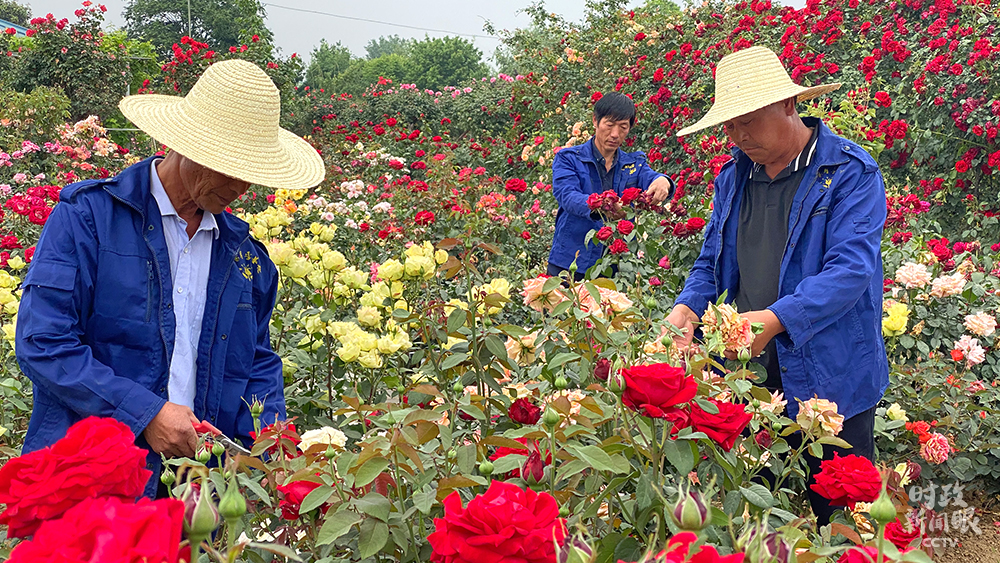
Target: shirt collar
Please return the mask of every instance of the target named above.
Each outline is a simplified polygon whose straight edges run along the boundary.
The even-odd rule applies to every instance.
[[[150,191],[156,202],[161,213],[161,217],[165,217],[172,216],[180,220],[179,216],[163,186],[156,169],[156,163],[162,159],[153,159],[151,163],[150,186]],[[213,239],[218,239],[220,234],[219,228],[215,217],[212,213],[204,212],[199,227],[196,232],[201,231],[213,231]]]
[[[605,167],[606,171],[606,160],[597,148],[596,143],[592,142],[591,148],[592,156],[597,164]],[[613,162],[612,171],[614,170],[614,166],[618,161],[618,154],[620,149],[616,149]]]
[[[796,158],[791,161],[774,179],[767,177],[763,170],[763,165],[755,163],[751,172],[751,179],[770,182],[797,172],[806,168],[810,165],[815,155],[818,139],[819,125],[812,128],[811,136],[806,145]]]

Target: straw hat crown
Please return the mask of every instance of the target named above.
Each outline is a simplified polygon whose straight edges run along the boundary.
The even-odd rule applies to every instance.
[[[256,184],[277,188],[295,189],[312,187],[320,183],[325,175],[325,166],[317,151],[303,139],[279,126],[281,112],[279,91],[265,72],[252,63],[240,60],[231,60],[211,64],[185,97],[149,94],[126,97],[119,105],[124,115],[152,137],[188,158],[215,171]]]
[[[836,83],[811,87],[799,86],[793,82],[775,53],[766,47],[756,46],[730,54],[722,58],[716,68],[714,104],[698,122],[679,131],[677,135],[682,136],[723,123],[729,120],[763,108],[771,104],[793,97],[800,101],[811,99],[838,89],[842,84]]]

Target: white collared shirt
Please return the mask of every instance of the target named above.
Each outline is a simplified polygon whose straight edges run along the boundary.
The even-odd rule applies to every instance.
[[[173,307],[176,322],[173,352],[169,364],[168,401],[193,408],[196,391],[197,355],[205,307],[213,241],[219,237],[219,229],[214,215],[208,212],[203,213],[199,228],[190,239],[187,234],[187,222],[180,218],[163,187],[156,170],[157,159],[152,162],[151,183],[151,192],[160,210],[163,229],[169,256],[171,270]]]

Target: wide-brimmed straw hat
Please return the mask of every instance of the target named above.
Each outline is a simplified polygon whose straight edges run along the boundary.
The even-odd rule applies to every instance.
[[[254,64],[243,60],[229,60],[211,64],[185,97],[147,94],[126,97],[119,104],[122,113],[138,127],[164,145],[199,164],[228,176],[268,187],[294,189],[315,187],[326,176],[323,160],[314,147],[295,134],[280,127],[280,93],[266,73]]]
[[[715,100],[713,105],[699,121],[678,131],[677,136],[683,136],[727,121],[763,108],[771,104],[793,97],[800,101],[811,99],[838,89],[842,83],[834,83],[810,87],[795,85],[775,53],[766,47],[756,46],[724,56],[716,66],[715,91]]]

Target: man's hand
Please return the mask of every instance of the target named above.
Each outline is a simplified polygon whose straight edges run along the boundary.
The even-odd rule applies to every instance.
[[[677,304],[666,318],[667,322],[683,331],[683,336],[673,336],[674,345],[682,352],[686,351],[692,343],[695,329],[694,324],[700,320],[698,316],[687,306],[682,304]]]
[[[163,454],[169,457],[194,457],[197,442],[197,435],[193,424],[200,422],[188,407],[169,402],[167,402],[144,430],[143,435],[154,452]]]
[[[665,177],[661,176],[654,180],[648,187],[647,191],[654,203],[659,204],[661,203],[669,197],[671,190],[671,182]]]
[[[747,312],[740,315],[754,323],[759,323],[763,324],[763,331],[755,336],[754,340],[751,347],[751,357],[757,357],[774,337],[786,330],[783,325],[774,313],[768,309]],[[737,353],[734,351],[726,351],[725,355],[729,359],[737,359]]]

